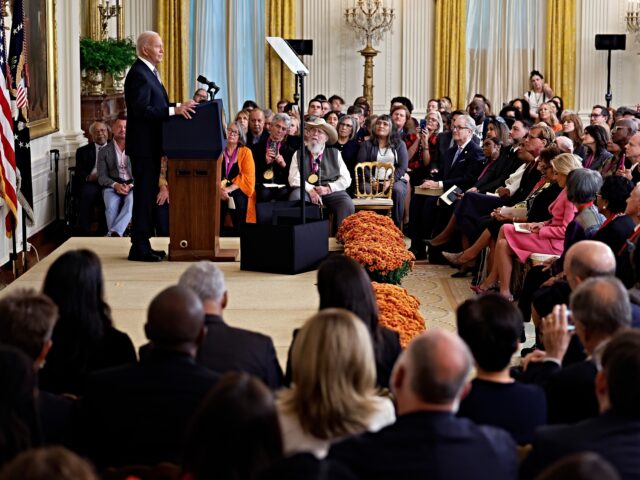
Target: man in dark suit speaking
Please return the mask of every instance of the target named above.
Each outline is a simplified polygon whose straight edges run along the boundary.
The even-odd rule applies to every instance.
[[[153,209],[155,202],[160,172],[162,149],[162,123],[172,115],[182,115],[189,120],[194,112],[195,101],[191,100],[172,106],[169,102],[167,94],[158,74],[157,67],[163,59],[164,52],[162,39],[156,32],[148,31],[140,34],[137,40],[138,58],[131,68],[125,80],[125,97],[127,109],[128,121],[126,136],[126,143],[136,184],[134,194],[131,237],[132,243],[128,260],[153,262],[159,261],[166,255],[164,251],[152,250],[149,242],[153,229]]]

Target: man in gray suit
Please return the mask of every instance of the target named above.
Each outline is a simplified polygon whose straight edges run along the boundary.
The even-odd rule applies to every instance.
[[[98,182],[103,188],[103,197],[105,204],[105,211],[108,230],[107,236],[122,237],[131,220],[133,204],[133,179],[130,161],[125,151],[126,124],[128,120],[119,118],[112,122],[113,140],[99,152],[97,163]]]

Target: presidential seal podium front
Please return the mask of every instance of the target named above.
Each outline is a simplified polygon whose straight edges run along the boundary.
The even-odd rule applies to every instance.
[[[173,116],[163,125],[163,148],[168,159],[167,178],[170,191],[170,238],[168,260],[173,261],[194,261],[201,260],[224,261],[236,261],[239,250],[221,249],[219,244],[220,209],[221,155],[225,145],[222,121],[222,100],[214,100],[195,106],[196,113],[189,120],[180,116]]]

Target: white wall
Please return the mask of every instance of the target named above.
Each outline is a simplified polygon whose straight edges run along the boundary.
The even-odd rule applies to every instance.
[[[385,5],[397,9],[393,29],[376,48],[382,52],[375,58],[374,83],[374,110],[378,113],[386,111],[393,96],[402,95],[409,97],[414,103],[416,115],[424,114],[427,100],[433,95],[433,60],[434,0],[385,0]],[[343,95],[348,104],[362,94],[363,72],[363,59],[357,51],[362,48],[344,19],[344,9],[354,6],[355,0],[297,0],[298,38],[314,39],[314,55],[303,59],[311,70],[307,82],[307,99],[318,93]],[[624,15],[628,0],[577,0],[577,33],[576,110],[585,115],[594,103],[603,103],[606,90],[606,52],[596,52],[594,46],[595,33],[626,33]],[[627,51],[612,53],[612,73],[613,106],[640,104],[640,94],[635,86],[640,76],[640,45],[634,42],[634,35],[627,35]]]

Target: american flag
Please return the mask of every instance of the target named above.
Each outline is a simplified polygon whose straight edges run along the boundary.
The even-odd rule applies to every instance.
[[[5,40],[4,17],[0,15],[0,161],[0,185],[2,188],[2,195],[9,208],[5,218],[7,236],[11,236],[11,233],[18,220],[17,211],[16,172],[16,161],[14,147],[14,143],[13,120],[11,110],[10,95],[8,81],[8,67],[6,62],[5,49]]]

